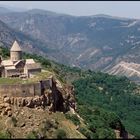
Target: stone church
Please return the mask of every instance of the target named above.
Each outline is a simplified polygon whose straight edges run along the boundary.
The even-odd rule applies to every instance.
[[[33,77],[36,73],[41,72],[41,67],[39,63],[37,63],[32,59],[22,59],[22,50],[18,43],[16,42],[18,41],[15,41],[12,46],[10,50],[10,59],[8,60],[1,60],[0,63],[0,76],[3,77],[16,77],[25,78],[29,78]]]

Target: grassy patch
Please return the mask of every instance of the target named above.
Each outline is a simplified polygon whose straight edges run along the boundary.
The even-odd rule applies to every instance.
[[[36,139],[37,137],[37,133],[35,131],[31,131],[26,137],[28,138],[26,139]]]
[[[54,74],[48,71],[44,71],[40,73],[39,73],[32,78],[26,79],[22,80],[24,79],[16,78],[0,78],[0,84],[12,84],[10,85],[15,84],[21,84],[32,83],[37,82],[41,80],[49,78],[52,74],[53,75]]]
[[[21,79],[20,81],[19,78],[0,78],[0,84],[15,84],[22,83]]]
[[[44,79],[48,79],[52,74],[53,76],[53,73],[49,71],[45,70],[43,72],[39,73],[38,73],[32,78],[28,79],[27,83],[28,82],[32,82],[39,81]]]
[[[10,139],[10,134],[6,131],[0,131],[0,139]]]

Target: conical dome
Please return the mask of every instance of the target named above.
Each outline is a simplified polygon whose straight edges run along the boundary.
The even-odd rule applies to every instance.
[[[11,51],[21,51],[21,49],[19,45],[16,40],[15,40],[11,48]]]

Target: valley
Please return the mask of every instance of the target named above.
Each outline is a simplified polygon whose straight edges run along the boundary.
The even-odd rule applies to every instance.
[[[7,104],[5,97],[0,98],[0,125],[0,138],[70,138],[107,139],[122,138],[120,139],[131,138],[140,138],[140,123],[139,119],[140,111],[140,35],[140,20],[136,19],[113,17],[108,15],[78,16],[66,15],[44,10],[35,9],[19,12],[6,9],[0,8],[0,54],[4,60],[9,58],[9,48],[15,39],[21,44],[23,51],[23,59],[34,59],[35,61],[40,63],[44,71],[33,78],[26,80],[12,79],[8,78],[6,79],[0,78],[0,84],[23,84],[36,82],[51,76],[55,77],[55,81],[57,84],[56,88],[53,92],[55,96],[54,97],[48,89],[47,94],[43,98],[47,99],[47,106],[37,106],[36,100],[40,101],[40,97],[24,99],[23,100],[31,103],[27,108],[26,103],[21,102],[21,98],[14,98],[14,104],[18,105]],[[57,98],[58,104],[52,102]],[[51,109],[56,107],[57,109],[61,106],[61,110]],[[35,102],[33,109],[30,105]],[[12,101],[11,97],[8,101]]]
[[[8,46],[12,44],[12,42],[16,37],[23,45],[23,50],[26,52],[37,53],[41,55],[57,62],[63,64],[88,70],[89,69],[96,71],[108,72],[112,68],[117,65],[122,61],[129,63],[130,62],[138,64],[140,63],[140,49],[139,45],[140,31],[140,21],[137,19],[132,19],[113,17],[106,15],[97,15],[84,17],[82,16],[77,17],[69,15],[63,14],[58,14],[53,12],[37,9],[27,11],[21,12],[8,12],[0,14],[0,18],[2,26],[1,29],[4,34],[0,36],[1,40],[1,43]]]
[[[35,44],[31,45],[36,49],[40,49],[39,53],[46,55],[51,59],[56,61],[60,63],[72,66],[77,66],[81,68],[95,70],[103,70],[116,64],[121,60],[139,63],[139,58],[140,56],[136,50],[139,50],[139,43],[140,31],[139,33],[140,24],[139,20],[135,19],[129,19],[113,17],[105,15],[99,15],[83,17],[77,17],[63,14],[59,14],[48,11],[35,9],[24,12],[17,12],[5,13],[0,15],[0,20],[7,24],[8,26],[16,31],[24,33],[26,35],[31,37],[36,40],[37,43],[39,40],[42,47],[40,47]]]

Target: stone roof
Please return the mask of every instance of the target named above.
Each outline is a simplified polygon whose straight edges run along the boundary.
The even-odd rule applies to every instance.
[[[7,70],[16,70],[15,66],[9,66],[4,68]]]
[[[10,60],[3,60],[1,64],[4,66],[12,66],[13,64],[14,63]]]
[[[16,40],[15,41],[12,46],[10,50],[11,51],[22,51],[19,45]]]
[[[14,66],[18,65],[20,62],[26,63],[25,62],[24,60],[18,60],[18,61],[14,63]]]
[[[26,64],[25,66],[28,70],[35,69],[40,69],[41,67],[39,63],[34,63],[30,64]]]
[[[32,59],[26,59],[26,64],[32,64],[36,62]]]

